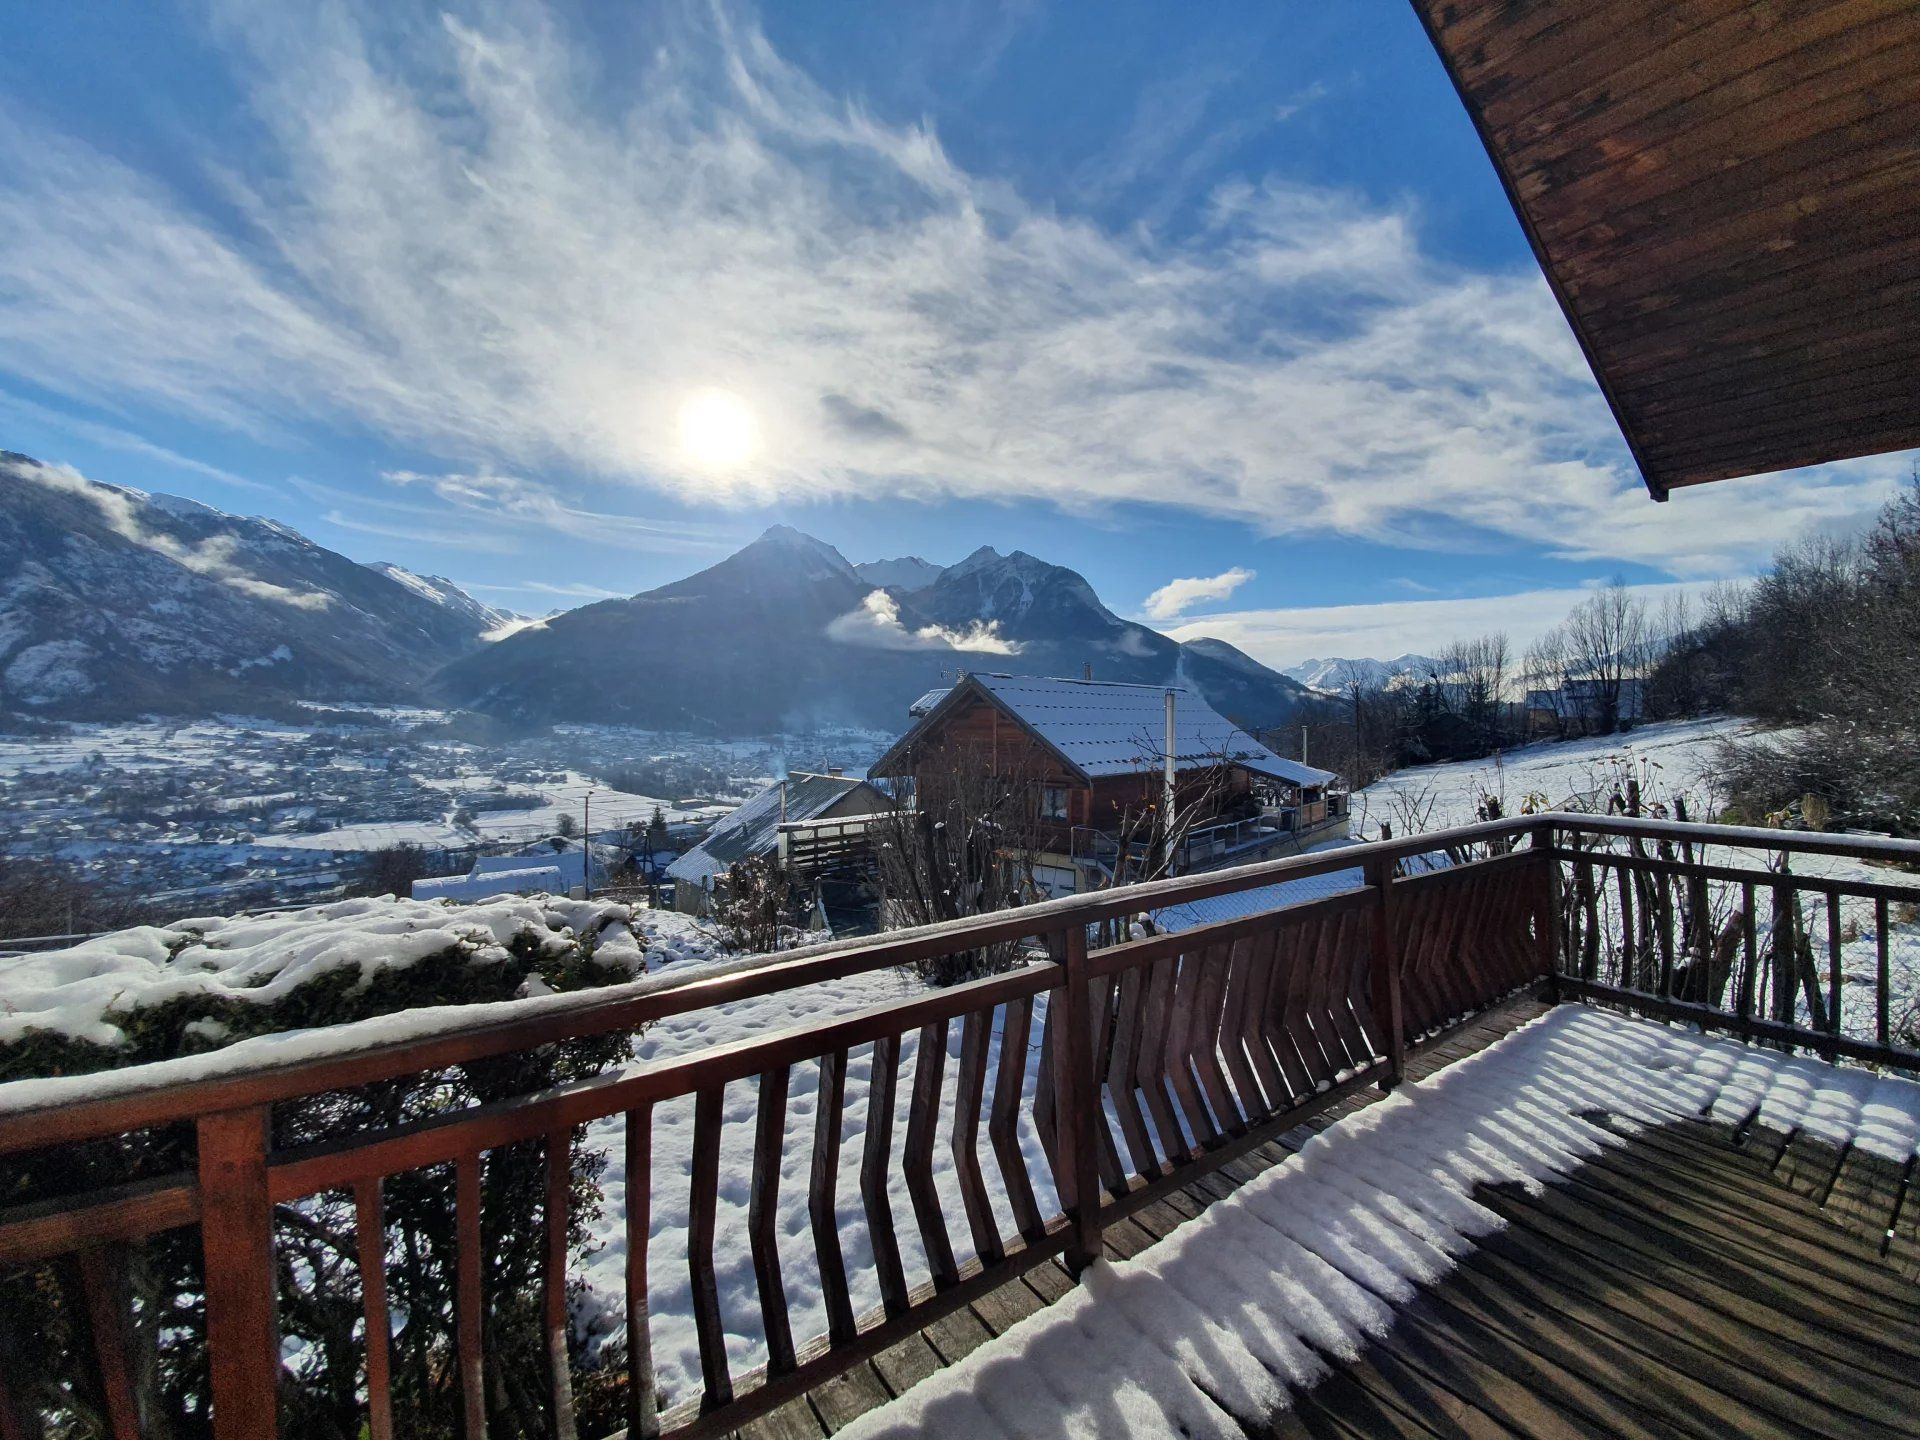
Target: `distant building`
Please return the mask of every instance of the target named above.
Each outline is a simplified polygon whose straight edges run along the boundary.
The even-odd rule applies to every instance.
[[[609,878],[600,856],[592,855],[578,840],[554,836],[508,854],[476,858],[467,875],[422,879],[412,882],[411,898],[469,901],[505,894],[568,894],[587,885],[589,873],[594,887],[604,886]]]
[[[1119,833],[1124,822],[1163,802],[1167,748],[1167,696],[1173,695],[1175,792],[1220,769],[1224,780],[1178,845],[1173,868],[1181,872],[1267,858],[1346,832],[1346,797],[1336,774],[1278,756],[1188,690],[1167,687],[981,673],[963,675],[953,687],[923,696],[909,708],[917,722],[870,769],[874,777],[911,777],[925,763],[946,763],[954,743],[966,746],[996,772],[1032,778],[1036,816],[1045,847],[1034,868],[1037,887],[1055,896],[1097,887],[1112,879],[1131,841]]]
[[[1613,725],[1637,723],[1645,716],[1645,681],[1641,676],[1633,675],[1610,681],[1592,677],[1569,677],[1556,687],[1527,689],[1524,704],[1528,729],[1535,733],[1593,733],[1610,728],[1608,711],[1611,707]]]
[[[782,826],[817,828],[826,821],[848,821],[884,812],[889,806],[888,797],[868,782],[839,775],[796,772],[753,797],[717,823],[702,842],[678,857],[665,872],[674,885],[674,908],[688,914],[709,915],[716,895],[724,893],[725,875],[732,866],[750,859],[782,856],[788,832]]]

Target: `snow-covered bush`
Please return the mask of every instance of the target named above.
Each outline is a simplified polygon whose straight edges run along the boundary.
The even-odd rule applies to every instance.
[[[689,920],[602,902],[505,897],[465,907],[383,898],[261,916],[201,919],[119,932],[71,949],[0,962],[0,1079],[67,1075],[186,1056],[264,1034],[347,1023],[417,1006],[494,1002],[626,981],[665,961],[706,958],[713,943]],[[277,1208],[282,1330],[288,1341],[282,1433],[350,1437],[359,1434],[357,1391],[363,1362],[352,1197],[336,1193]],[[457,1368],[451,1361],[455,1260],[453,1171],[448,1167],[393,1175],[386,1186],[396,1425],[407,1436],[451,1438],[459,1434]],[[545,1151],[538,1142],[489,1151],[482,1174],[490,1435],[544,1437],[544,1350],[538,1317]],[[272,1143],[283,1150],[422,1120],[595,1075],[631,1052],[633,1034],[618,1031],[276,1106]],[[134,1303],[135,1374],[156,1434],[204,1434],[206,1372],[198,1232],[186,1228],[114,1253]],[[70,1275],[55,1267],[0,1276],[0,1367],[28,1380],[21,1400],[58,1434],[107,1433],[86,1386],[67,1370],[87,1346]],[[0,1160],[0,1206],[85,1193],[122,1181],[192,1170],[190,1126]],[[574,1140],[571,1151],[571,1241],[582,1245],[599,1207],[600,1155]]]

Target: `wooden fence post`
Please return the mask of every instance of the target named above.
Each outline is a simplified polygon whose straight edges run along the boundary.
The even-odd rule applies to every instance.
[[[1095,1125],[1103,1121],[1101,1091],[1092,1056],[1092,1021],[1085,926],[1076,922],[1065,933],[1062,960],[1064,982],[1054,996],[1064,999],[1054,1055],[1056,1125],[1063,1169],[1071,1179],[1064,1195],[1073,1235],[1064,1258],[1076,1276],[1101,1254],[1101,1192],[1097,1169]]]
[[[1375,893],[1371,911],[1371,989],[1376,1023],[1384,1030],[1389,1060],[1388,1074],[1382,1082],[1382,1090],[1390,1090],[1404,1081],[1406,1052],[1400,959],[1392,928],[1392,884],[1396,861],[1386,857],[1376,857],[1366,862],[1365,879]]]
[[[277,1435],[277,1395],[280,1360],[276,1310],[277,1290],[267,1167],[270,1131],[267,1105],[203,1116],[197,1123],[198,1176],[201,1194],[207,1340],[210,1362],[213,1432],[216,1440],[260,1440]]]

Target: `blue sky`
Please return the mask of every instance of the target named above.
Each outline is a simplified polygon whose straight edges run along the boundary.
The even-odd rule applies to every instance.
[[[1647,499],[1456,98],[1404,0],[1332,4],[929,3],[325,6],[143,3],[8,7],[0,43],[0,444],[123,483],[280,519],[349,554],[453,577],[490,601],[528,612],[647,588],[709,563],[776,521],[812,531],[857,560],[909,552],[948,562],[983,544],[1026,549],[1084,572],[1112,607],[1184,634],[1219,633],[1277,664],[1325,653],[1396,653],[1498,625],[1522,641],[1603,577],[1658,587],[1744,574],[1808,526],[1857,524],[1908,469],[1895,456]]]

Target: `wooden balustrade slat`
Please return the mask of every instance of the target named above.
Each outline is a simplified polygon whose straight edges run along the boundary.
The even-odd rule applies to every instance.
[[[141,1427],[130,1356],[131,1291],[127,1281],[127,1254],[121,1246],[93,1246],[79,1251],[75,1257],[94,1363],[93,1375],[112,1440],[140,1440]]]
[[[1828,1029],[1833,1036],[1841,1033],[1843,1021],[1842,998],[1843,964],[1842,920],[1838,896],[1829,896],[1827,902],[1827,941],[1829,970]]]
[[[1055,1021],[1061,1007],[1060,972],[1056,965],[1053,987],[1047,992],[1047,1006],[1042,1022],[1034,1091],[1031,1101],[1031,1116],[1035,1133],[1055,1175],[1057,1190],[1059,1168],[1056,1130],[1055,1053],[1058,1040]],[[1064,952],[1064,939],[1056,936],[1062,956]]]
[[[1287,992],[1292,982],[1292,972],[1299,962],[1305,928],[1303,921],[1282,927],[1276,934],[1273,962],[1269,967],[1267,992],[1260,1004],[1263,1024],[1262,1040],[1272,1058],[1283,1073],[1291,1104],[1312,1091],[1313,1083],[1307,1072],[1305,1061],[1287,1026],[1285,1011]]]
[[[482,1158],[477,1152],[460,1159],[456,1164],[456,1349],[466,1436],[484,1440],[488,1430],[485,1394],[482,1190]]]
[[[1126,1187],[1125,1171],[1111,1127],[1107,1121],[1102,1100],[1102,1080],[1114,1040],[1116,976],[1093,974],[1090,978],[1093,1032],[1091,1048],[1094,1070],[1092,1102],[1096,1109],[1094,1132],[1098,1170],[1103,1186],[1112,1194],[1122,1193]]]
[[[1219,1042],[1227,1070],[1247,1121],[1251,1123],[1270,1113],[1270,1108],[1255,1075],[1245,1041],[1246,1006],[1253,965],[1253,955],[1259,936],[1241,936],[1226,945],[1228,977],[1222,1002]]]
[[[1391,867],[1381,861],[1370,862],[1366,873],[1373,900],[1368,913],[1368,969],[1371,993],[1388,1063],[1388,1084],[1399,1084],[1404,1078],[1406,1035],[1404,983],[1396,913],[1399,898],[1393,893]]]
[[[214,1440],[266,1440],[278,1433],[277,1391],[280,1362],[272,1213],[267,1174],[270,1131],[267,1106],[202,1116],[197,1125],[198,1179],[203,1202],[201,1224],[205,1279],[205,1305]]]
[[[911,1205],[935,1286],[944,1289],[958,1282],[958,1268],[932,1169],[944,1083],[949,1025],[945,1019],[925,1025],[918,1033],[913,1084],[902,1154],[902,1163]]]
[[[1737,1001],[1737,1013],[1741,1019],[1750,1019],[1753,1013],[1758,966],[1756,902],[1756,890],[1753,881],[1743,882],[1741,933],[1743,965]]]
[[[1325,1052],[1322,1038],[1313,1025],[1310,1014],[1317,969],[1321,963],[1325,942],[1326,922],[1316,916],[1303,925],[1295,963],[1290,972],[1284,1015],[1284,1029],[1304,1063],[1313,1088],[1332,1080],[1341,1066]]]
[[[1147,1109],[1167,1163],[1178,1164],[1193,1153],[1183,1128],[1175,1115],[1171,1098],[1172,1002],[1180,961],[1176,953],[1154,963],[1148,976],[1143,1001],[1140,1056],[1136,1068]]]
[[[1170,1075],[1177,1100],[1190,1132],[1203,1146],[1217,1143],[1223,1134],[1206,1100],[1197,1072],[1204,1022],[1201,1009],[1206,980],[1203,949],[1189,948],[1180,955],[1180,970],[1175,983],[1170,1054]]]
[[[652,1105],[644,1104],[626,1113],[624,1170],[626,1211],[627,1264],[625,1282],[628,1391],[626,1409],[629,1440],[652,1440],[661,1433],[650,1329],[649,1265],[652,1183]]]
[[[1037,1244],[1045,1231],[1019,1136],[1033,1008],[1032,996],[1021,996],[1007,1002],[1004,1012],[1000,1059],[994,1085],[989,1136],[1017,1229],[1027,1244]]]
[[[1343,917],[1329,917],[1323,922],[1308,980],[1306,1015],[1324,1053],[1337,1072],[1359,1063],[1335,1011],[1335,974],[1339,953]]]
[[[697,1343],[702,1371],[704,1406],[711,1410],[734,1398],[713,1262],[717,1211],[719,1156],[722,1134],[724,1088],[717,1086],[700,1090],[695,1097],[695,1119],[691,1158],[690,1194],[687,1256]]]
[[[1281,926],[1277,925],[1253,937],[1246,976],[1241,1025],[1241,1045],[1251,1064],[1265,1098],[1265,1112],[1270,1115],[1286,1107],[1292,1099],[1292,1094],[1271,1048],[1269,1037],[1272,1021],[1267,1007],[1280,941]]]
[[[759,1080],[749,1206],[748,1229],[763,1329],[769,1356],[768,1373],[781,1374],[795,1367],[795,1351],[778,1251],[778,1199],[788,1107],[790,1067],[780,1066],[763,1074]]]
[[[1197,970],[1191,1053],[1201,1092],[1220,1132],[1233,1136],[1244,1132],[1245,1124],[1225,1075],[1220,1053],[1220,1034],[1224,1019],[1225,992],[1227,987],[1229,947],[1217,944],[1209,946],[1196,955]]]
[[[1884,897],[1875,900],[1876,968],[1876,1041],[1884,1047],[1890,1043],[1890,966],[1889,903]]]
[[[987,1265],[1001,1260],[1005,1253],[980,1161],[978,1142],[984,1102],[988,1055],[992,1036],[993,1010],[969,1011],[962,1023],[951,1152],[976,1255]]]
[[[809,1186],[809,1218],[828,1317],[829,1340],[836,1345],[852,1341],[855,1325],[838,1227],[837,1198],[848,1053],[842,1049],[820,1057],[816,1116]]]
[[[883,1303],[889,1317],[904,1313],[908,1306],[908,1292],[888,1190],[900,1041],[896,1034],[875,1041],[872,1053],[868,1119],[860,1178],[861,1190]]]
[[[358,1182],[353,1189],[355,1209],[355,1247],[361,1286],[365,1347],[365,1371],[368,1396],[368,1440],[394,1440],[391,1383],[391,1332],[386,1269],[387,1249],[382,1180],[375,1178]]]
[[[563,1129],[550,1133],[545,1143],[542,1285],[542,1321],[548,1367],[550,1423],[554,1440],[578,1440],[570,1370],[566,1271],[571,1207],[571,1131]]]
[[[1106,1086],[1125,1141],[1134,1174],[1147,1175],[1155,1172],[1158,1163],[1140,1106],[1137,1058],[1141,1039],[1142,1001],[1146,986],[1146,970],[1138,966],[1116,976],[1117,1006],[1114,1035],[1108,1062]]]

